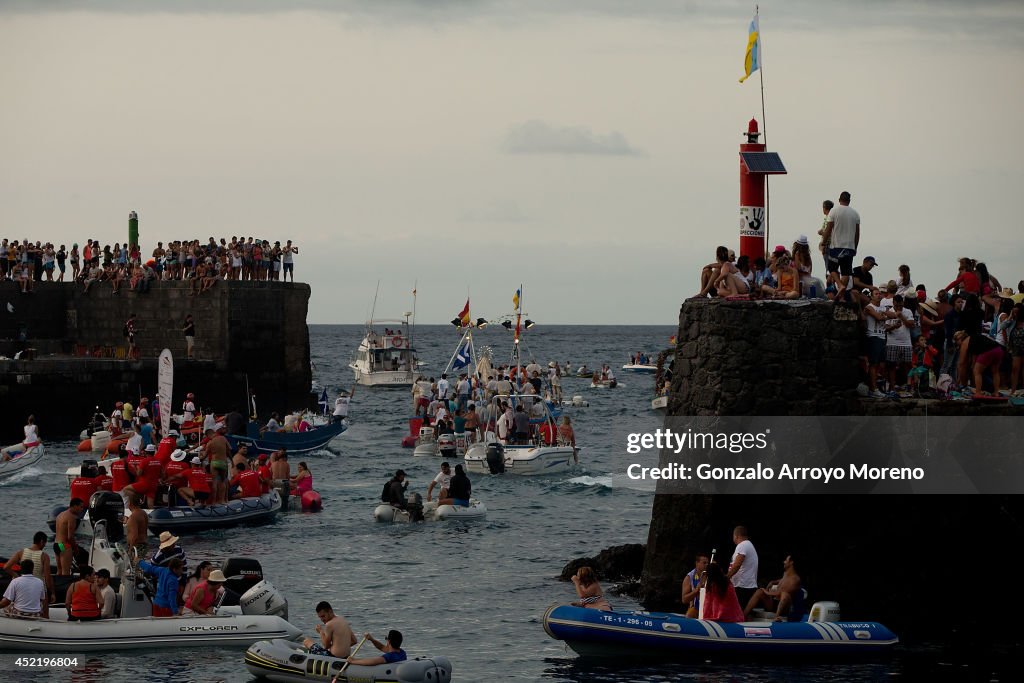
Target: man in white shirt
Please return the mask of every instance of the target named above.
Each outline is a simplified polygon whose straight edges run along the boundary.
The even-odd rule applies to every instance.
[[[116,595],[114,590],[110,585],[110,572],[106,568],[102,568],[96,571],[96,583],[103,600],[103,604],[101,610],[101,618],[103,619],[115,617]]]
[[[850,207],[851,196],[849,192],[845,191],[840,194],[839,203],[829,211],[823,242],[829,244],[828,259],[830,276],[837,287],[836,298],[838,299],[844,295],[847,283],[852,273],[852,263],[858,247],[860,238],[860,218],[858,212]]]
[[[732,582],[736,592],[739,604],[745,606],[757,590],[758,556],[755,548],[749,539],[745,526],[737,526],[733,533],[733,542],[737,544],[729,568],[727,576]]]
[[[335,406],[332,418],[334,423],[341,422],[347,418],[349,413],[351,400],[355,393],[356,385],[354,385],[351,393],[341,390],[338,397],[335,402]]]
[[[442,373],[441,377],[437,383],[437,389],[438,397],[442,400],[447,400],[450,388],[450,382],[448,381],[446,373]]]
[[[452,476],[449,462],[442,462],[440,471],[431,482],[428,488],[426,501],[432,501],[432,492],[436,486],[439,487],[438,499],[447,498],[449,486]]]
[[[14,616],[31,616],[48,618],[48,607],[45,584],[42,580],[33,575],[34,563],[28,559],[24,559],[20,565],[20,576],[11,581],[0,600],[0,609],[5,609]]]

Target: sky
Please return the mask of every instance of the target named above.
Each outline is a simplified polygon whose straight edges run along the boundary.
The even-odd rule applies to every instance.
[[[1024,107],[1024,2],[793,1],[760,3],[763,72],[739,84],[753,3],[729,1],[343,0],[39,2],[0,0],[0,236],[66,243],[126,240],[128,211],[138,211],[143,249],[174,239],[243,236],[295,241],[297,277],[312,286],[309,323],[359,323],[367,318],[379,282],[377,317],[396,317],[415,306],[419,323],[447,323],[471,297],[472,317],[493,318],[512,311],[512,294],[522,285],[525,312],[540,324],[675,324],[682,300],[698,292],[700,266],[714,260],[716,245],[738,247],[739,146],[750,117],[760,119],[769,150],[779,153],[789,172],[769,181],[770,246],[814,234],[821,225],[821,202],[849,190],[862,220],[861,256],[876,256],[875,280],[895,278],[902,262],[933,293],[956,276],[957,256],[982,259],[1004,286],[1024,278],[1021,220],[1005,206],[1024,184],[1020,120]]]

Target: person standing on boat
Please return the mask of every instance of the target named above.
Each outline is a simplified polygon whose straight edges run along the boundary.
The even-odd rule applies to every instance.
[[[459,380],[456,386],[457,406],[458,409],[465,410],[469,402],[471,393],[471,384],[466,373],[464,373],[459,375]]]
[[[316,605],[316,613],[322,624],[316,625],[316,631],[319,635],[320,643],[308,638],[304,639],[303,644],[310,654],[332,656],[340,658],[345,658],[349,656],[352,646],[357,642],[353,632],[347,621],[339,615],[335,614],[331,605],[326,601],[322,601]]]
[[[695,567],[683,578],[681,601],[687,608],[686,617],[695,618],[699,615],[700,597],[700,590],[701,584],[709,563],[709,556],[704,553],[697,553],[695,560]]]
[[[335,401],[335,405],[332,418],[332,422],[337,423],[343,422],[349,415],[351,401],[354,396],[356,385],[353,385],[351,392],[340,390],[338,398]]]
[[[603,596],[603,592],[591,567],[585,566],[580,568],[571,578],[580,601],[571,603],[573,606],[597,609],[603,611],[612,611],[611,606]]]
[[[144,560],[138,563],[139,568],[148,574],[154,575],[158,578],[157,591],[152,602],[152,617],[172,617],[178,614],[178,592],[183,565],[180,558],[175,557],[171,559],[166,567],[158,566]]]
[[[70,575],[74,551],[77,547],[75,540],[75,531],[84,511],[84,501],[79,498],[74,498],[70,501],[68,509],[58,515],[55,525],[56,535],[53,547],[57,561],[58,568],[57,575]]]
[[[230,444],[222,433],[225,429],[224,423],[217,423],[217,430],[207,430],[207,436],[211,438],[206,445],[206,456],[209,462],[210,470],[213,476],[213,485],[211,495],[211,502],[215,504],[227,502],[227,483],[230,453]]]
[[[440,401],[444,402],[448,400],[450,389],[450,384],[446,373],[442,373],[440,378],[437,382],[437,396]]]
[[[19,550],[11,556],[4,567],[7,572],[13,576],[15,572],[15,568],[25,561],[30,560],[33,566],[32,574],[45,582],[49,594],[54,595],[54,587],[49,556],[45,549],[45,545],[48,539],[47,533],[39,531],[34,534],[32,546]]]
[[[125,526],[126,540],[129,548],[134,551],[133,566],[137,566],[138,561],[147,556],[149,551],[148,542],[148,517],[145,511],[140,506],[140,500],[138,496],[130,493],[127,497],[128,510],[126,516]]]
[[[439,496],[438,505],[450,505],[462,507],[468,507],[470,504],[471,488],[471,483],[461,464],[455,465],[455,473],[451,478],[446,496]]]
[[[43,581],[33,575],[34,569],[34,563],[27,559],[21,562],[20,576],[12,580],[6,589],[0,602],[0,609],[12,616],[38,617],[49,618],[48,609],[47,591]]]
[[[736,526],[733,533],[733,542],[737,544],[726,576],[735,588],[740,604],[747,604],[757,590],[758,555],[752,543],[749,539],[747,530],[745,526]]]
[[[440,471],[431,482],[428,488],[426,499],[429,503],[432,499],[432,493],[435,487],[438,487],[439,492],[438,494],[439,506],[440,500],[447,497],[452,477],[449,462],[442,462]]]
[[[399,631],[391,629],[383,643],[377,640],[369,633],[365,633],[364,637],[370,641],[375,647],[383,653],[381,656],[369,658],[355,659],[351,656],[347,657],[347,663],[359,666],[372,666],[403,661],[407,660],[407,654],[401,648],[403,636]]]

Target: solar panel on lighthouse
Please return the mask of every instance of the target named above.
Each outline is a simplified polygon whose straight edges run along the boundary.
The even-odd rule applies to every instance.
[[[749,173],[772,174],[788,174],[778,154],[774,152],[741,152],[740,156]]]

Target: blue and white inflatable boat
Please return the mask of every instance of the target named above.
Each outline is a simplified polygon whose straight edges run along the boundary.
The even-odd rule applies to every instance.
[[[898,643],[897,635],[878,622],[814,621],[790,622],[759,621],[728,623],[688,618],[681,614],[638,611],[625,612],[607,611],[556,604],[546,611],[543,618],[544,629],[552,638],[565,641],[578,654],[596,656],[646,655],[678,656],[718,654],[769,655],[859,656],[884,652]],[[815,607],[810,614],[815,617]]]

